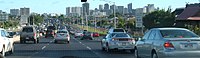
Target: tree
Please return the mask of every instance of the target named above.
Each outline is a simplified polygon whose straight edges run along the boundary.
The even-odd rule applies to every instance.
[[[122,17],[118,17],[119,23],[118,21],[117,28],[125,28],[125,21]]]
[[[169,27],[173,26],[175,19],[175,15],[171,13],[172,12],[168,9],[167,11],[163,10],[158,10],[148,14],[143,17],[143,25],[148,29],[156,27]]]

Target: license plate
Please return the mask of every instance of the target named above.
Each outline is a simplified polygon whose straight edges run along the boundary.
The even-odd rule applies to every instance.
[[[125,46],[126,44],[127,43],[122,43],[122,46]]]
[[[185,44],[181,44],[181,48],[186,49],[195,49],[196,48],[193,43],[183,43]]]
[[[27,36],[26,39],[29,39]]]

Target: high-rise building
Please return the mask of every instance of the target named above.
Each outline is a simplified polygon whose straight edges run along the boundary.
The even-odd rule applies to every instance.
[[[156,10],[154,6],[154,4],[148,4],[146,11],[147,9],[147,13],[148,13],[152,12]]]
[[[30,15],[30,8],[29,8],[23,7],[25,8],[20,8],[20,15]]]
[[[109,4],[107,3],[105,4],[104,5],[104,13],[105,11],[107,16],[108,15],[110,14],[109,8]]]
[[[89,3],[85,2],[87,3],[83,3],[82,6],[83,11],[82,12],[84,13],[81,13],[85,16],[86,15],[90,15],[89,8]]]
[[[0,10],[0,13],[2,13],[2,10]]]
[[[124,11],[124,6],[117,6],[117,12],[121,14],[125,14],[123,13]]]
[[[123,12],[124,10],[124,12],[122,13],[127,14],[130,12],[128,12],[128,8],[124,8]]]
[[[114,13],[114,9],[115,7],[115,11],[116,13],[117,6],[115,5],[111,5],[110,8],[112,14]]]
[[[103,9],[103,5],[99,5],[99,10],[102,11]]]
[[[132,3],[129,3],[128,6],[128,13],[132,13]]]
[[[73,16],[80,16],[81,14],[81,7],[71,7],[71,14],[73,14]]]
[[[68,16],[71,12],[71,8],[69,7],[67,7],[66,10],[66,15]]]
[[[20,14],[20,13],[19,9],[10,9],[10,14],[14,16],[19,16]]]
[[[0,11],[0,21],[7,21],[9,16],[6,12]]]

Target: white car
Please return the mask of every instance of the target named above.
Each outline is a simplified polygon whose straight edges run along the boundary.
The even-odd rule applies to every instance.
[[[70,39],[70,36],[68,31],[66,30],[58,30],[55,36],[54,44],[55,43],[59,43],[57,42],[63,41],[69,43]]]
[[[135,39],[132,38],[129,34],[121,32],[116,33],[115,31],[115,33],[111,33],[107,34],[107,36],[103,38],[101,43],[102,47],[102,50],[105,51],[110,52],[108,51],[115,50],[128,50],[132,53],[134,53]]]
[[[83,36],[83,32],[76,32],[75,34],[75,38],[82,37]]]
[[[1,37],[0,42],[0,52],[4,57],[7,52],[10,54],[12,54],[14,52],[14,48],[13,39],[8,33],[5,29],[0,28],[0,39]]]

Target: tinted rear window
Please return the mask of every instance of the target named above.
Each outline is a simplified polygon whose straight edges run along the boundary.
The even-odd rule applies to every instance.
[[[131,37],[129,35],[124,33],[119,33],[121,34],[116,34],[115,37]]]
[[[162,30],[160,31],[163,37],[166,38],[186,38],[199,37],[199,36],[194,33],[190,31],[184,30]]]
[[[33,32],[33,28],[31,27],[25,27],[27,28],[23,28],[22,32]]]
[[[114,29],[113,32],[124,32],[124,30],[122,29]]]
[[[56,30],[54,29],[57,29],[53,26],[48,26],[47,30],[48,29]]]
[[[59,31],[56,33],[69,33],[66,31]]]

